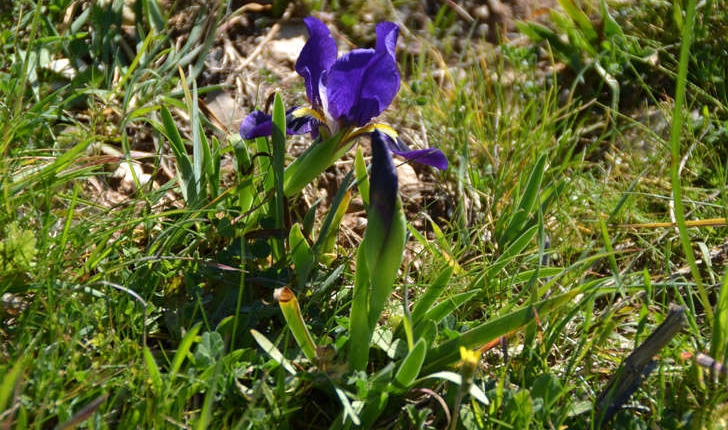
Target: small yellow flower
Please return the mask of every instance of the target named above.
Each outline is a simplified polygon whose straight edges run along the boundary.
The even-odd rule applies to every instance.
[[[463,346],[460,346],[460,353],[463,364],[464,365],[474,370],[477,366],[479,362],[480,358],[480,350],[469,350]]]

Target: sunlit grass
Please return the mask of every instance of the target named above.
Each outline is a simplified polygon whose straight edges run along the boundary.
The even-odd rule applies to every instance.
[[[698,353],[726,354],[724,328],[718,322],[726,320],[725,247],[728,161],[725,149],[727,100],[721,83],[702,85],[716,71],[705,57],[690,58],[683,126],[670,141],[669,128],[674,118],[674,84],[657,86],[677,76],[678,52],[657,32],[617,19],[627,36],[654,36],[640,47],[657,49],[665,60],[653,69],[663,80],[624,69],[618,75],[623,101],[615,112],[608,85],[579,82],[579,70],[559,75],[557,46],[527,44],[503,46],[496,53],[475,39],[455,45],[431,39],[458,17],[444,8],[418,40],[421,52],[399,54],[404,85],[387,118],[427,145],[443,149],[452,165],[445,173],[424,172],[438,199],[406,215],[426,228],[410,231],[409,253],[377,331],[366,372],[349,372],[346,357],[355,250],[338,245],[326,265],[318,262],[301,282],[292,258],[276,258],[277,221],[263,217],[256,226],[244,225],[250,212],[267,203],[264,147],[241,142],[234,131],[216,130],[194,95],[222,88],[196,88],[217,15],[201,18],[183,44],[165,38],[166,14],[152,1],[138,2],[134,33],[123,33],[112,23],[126,19],[119,2],[64,16],[72,2],[57,0],[44,3],[18,2],[11,8],[18,19],[13,31],[2,31],[0,78],[0,252],[0,423],[11,428],[68,428],[79,421],[88,428],[210,427],[215,428],[344,428],[354,415],[375,428],[446,428],[449,417],[460,417],[456,428],[589,428],[595,421],[594,401],[625,357],[661,323],[671,303],[686,307],[687,326],[657,357],[655,369],[612,422],[615,427],[720,428],[726,421],[725,379],[716,378],[693,360]],[[315,360],[306,360],[272,297],[280,286],[293,287],[317,351]],[[712,51],[700,41],[728,19],[721,9],[708,16],[698,8],[695,56]],[[458,345],[482,352],[467,395],[453,381],[464,374]],[[676,215],[670,157],[677,157],[687,229],[667,226]],[[310,239],[321,228],[320,212],[289,213],[285,222],[301,222],[302,236]],[[408,335],[427,344],[421,374],[408,375],[401,363],[421,358],[406,347]],[[145,169],[131,172],[123,192],[113,172],[134,160]],[[65,78],[49,70],[50,60],[69,59],[75,75]],[[640,92],[645,100],[632,104],[627,88]],[[426,310],[416,308],[419,299],[433,300]],[[351,12],[342,4],[338,15],[351,19]],[[641,70],[651,63],[634,60],[633,68]],[[634,45],[620,45],[628,59]],[[415,327],[405,325],[414,311]]]

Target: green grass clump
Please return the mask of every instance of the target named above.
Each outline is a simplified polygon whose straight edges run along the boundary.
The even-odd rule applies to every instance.
[[[406,203],[409,239],[395,289],[376,328],[366,369],[354,372],[346,366],[356,250],[332,239],[344,215],[336,207],[359,197],[355,186],[317,202],[312,194],[283,200],[282,165],[292,162],[276,141],[243,142],[234,130],[222,130],[199,102],[200,96],[232,87],[200,84],[220,28],[234,18],[223,8],[200,9],[186,36],[169,38],[177,9],[164,10],[156,0],[89,2],[27,0],[0,5],[0,260],[0,423],[3,428],[356,428],[595,428],[599,418],[594,403],[624,359],[663,321],[671,304],[684,306],[687,325],[655,358],[654,369],[608,425],[617,428],[722,428],[726,422],[725,375],[695,359],[702,353],[723,364],[727,352],[728,284],[725,265],[728,165],[724,58],[726,12],[721,2],[688,3],[683,11],[666,4],[580,5],[564,0],[548,25],[520,24],[530,42],[503,44],[497,50],[464,33],[459,41],[436,39],[452,33],[457,16],[444,1],[425,29],[409,28],[404,40],[420,48],[399,53],[402,88],[387,118],[409,137],[445,151],[452,165],[444,174],[416,168],[423,185],[421,206]],[[343,161],[325,174],[338,185],[368,177],[362,153],[355,162]],[[287,324],[298,311],[317,349],[303,353]],[[293,289],[300,307],[284,317],[272,295],[282,285]],[[357,32],[349,3],[333,11],[345,30]],[[367,5],[376,17],[388,8],[417,11],[417,2]],[[246,12],[251,26],[269,19],[265,11]]]

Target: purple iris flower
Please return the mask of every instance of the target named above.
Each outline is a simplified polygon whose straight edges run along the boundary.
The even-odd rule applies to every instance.
[[[295,67],[298,74],[304,78],[307,97],[312,107],[298,107],[287,111],[287,134],[303,134],[310,133],[315,137],[329,137],[341,132],[341,145],[365,134],[380,130],[390,151],[407,159],[446,170],[448,163],[443,153],[437,149],[411,150],[398,136],[395,130],[383,124],[370,124],[371,120],[383,112],[392,102],[400,87],[400,75],[397,68],[395,52],[399,29],[396,24],[389,22],[379,23],[376,28],[377,41],[374,49],[355,49],[338,58],[337,44],[325,24],[313,17],[304,18],[310,36],[300,54]],[[245,140],[271,135],[272,121],[271,116],[260,111],[254,111],[241,122],[240,133]]]

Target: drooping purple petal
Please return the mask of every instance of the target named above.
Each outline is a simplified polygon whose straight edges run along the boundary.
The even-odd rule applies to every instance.
[[[448,161],[444,154],[438,148],[429,148],[417,150],[413,150],[403,141],[399,138],[394,139],[388,134],[383,133],[385,143],[391,152],[408,160],[431,166],[441,170],[446,170],[448,166]]]
[[[400,76],[398,71],[394,52],[398,35],[398,27],[392,23],[382,23],[377,26],[377,42],[375,50],[367,49],[356,49],[343,56],[333,64],[328,73],[327,80],[327,95],[329,112],[333,118],[343,122],[347,125],[362,126],[368,123],[373,117],[377,116],[389,106],[398,92],[400,85]]]
[[[240,134],[242,138],[247,140],[265,136],[270,136],[272,133],[272,116],[258,110],[245,117],[241,123],[240,128]],[[299,108],[295,107],[288,110],[286,114],[286,133],[289,135],[299,135],[308,133],[317,132],[317,128],[320,124],[318,119],[308,116],[293,115]]]
[[[439,149],[433,148],[428,148],[426,149],[407,151],[393,151],[391,152],[408,160],[431,166],[444,171],[448,166],[448,162],[444,154]]]
[[[270,136],[272,132],[272,116],[264,113],[264,112],[257,110],[246,116],[241,123],[240,128],[240,134],[243,139],[252,139],[263,136]]]
[[[320,110],[322,105],[319,89],[319,83],[323,73],[331,67],[336,60],[338,51],[336,43],[326,25],[314,17],[308,17],[303,20],[308,29],[309,37],[300,54],[295,66],[296,72],[304,78],[307,96],[311,104],[314,109]]]
[[[393,161],[385,140],[385,134],[375,129],[371,136],[372,160],[371,164],[370,187],[370,211],[375,211],[384,224],[384,231],[388,233],[393,218],[396,205],[398,189],[398,179]]]

